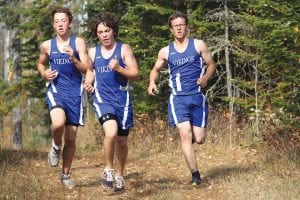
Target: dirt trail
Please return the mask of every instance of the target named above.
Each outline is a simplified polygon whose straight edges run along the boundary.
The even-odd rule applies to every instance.
[[[125,193],[115,193],[105,190],[101,187],[100,180],[104,166],[102,147],[89,149],[78,148],[73,164],[71,174],[77,185],[75,189],[71,190],[65,189],[60,182],[58,176],[61,167],[49,167],[47,161],[47,149],[35,151],[23,151],[17,152],[9,150],[0,150],[0,199],[43,200],[53,199],[66,200],[70,199],[87,200],[105,200],[109,199],[124,200],[192,200],[196,199],[215,200],[261,200],[265,199],[272,200],[283,199],[298,200],[300,192],[300,173],[298,163],[281,154],[275,156],[266,151],[238,147],[229,149],[221,145],[215,145],[209,141],[204,145],[196,147],[197,159],[203,181],[201,185],[197,187],[189,185],[190,177],[179,143],[173,140],[168,143],[158,143],[144,138],[143,143],[136,139],[131,140],[128,162],[125,173]]]
[[[179,148],[171,151],[150,149],[144,152],[140,150],[140,154],[133,154],[137,152],[131,151],[129,154],[128,163],[126,167],[126,190],[122,193],[116,193],[104,190],[100,184],[100,180],[104,166],[102,156],[102,152],[94,152],[88,155],[77,155],[73,163],[72,172],[72,176],[76,182],[77,186],[75,190],[67,190],[62,187],[58,179],[59,167],[52,168],[47,165],[46,158],[46,151],[41,159],[34,161],[34,170],[40,170],[40,173],[36,174],[37,178],[47,187],[46,191],[58,191],[55,193],[45,194],[46,197],[55,197],[59,199],[155,199],[227,199],[229,188],[225,185],[219,183],[219,177],[224,177],[229,176],[235,173],[250,171],[254,162],[254,158],[249,158],[254,156],[257,152],[246,151],[244,152],[239,149],[235,149],[227,152],[222,150],[207,148],[197,148],[198,162],[201,167],[203,182],[198,188],[189,184],[190,178],[183,156]]]

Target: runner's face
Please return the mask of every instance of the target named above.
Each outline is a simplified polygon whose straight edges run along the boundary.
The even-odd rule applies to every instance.
[[[113,30],[110,28],[106,26],[102,23],[100,23],[97,28],[97,35],[99,39],[99,40],[104,47],[109,47],[113,46],[115,42]]]
[[[187,25],[184,18],[178,17],[180,18],[177,18],[171,21],[171,27],[170,29],[173,34],[175,38],[183,38],[187,36],[188,30]]]
[[[53,26],[57,33],[57,34],[62,35],[64,35],[68,33],[70,25],[69,20],[66,14],[64,13],[56,13],[54,16],[53,22]]]

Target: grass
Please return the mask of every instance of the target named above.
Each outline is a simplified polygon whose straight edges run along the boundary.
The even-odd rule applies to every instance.
[[[86,126],[81,128],[78,134],[76,157],[73,162],[72,175],[78,186],[75,190],[65,190],[58,181],[59,168],[51,168],[46,164],[48,146],[44,145],[35,150],[14,151],[3,147],[0,151],[0,199],[48,199],[52,198],[61,199],[139,199],[172,200],[207,199],[216,200],[220,199],[241,200],[261,200],[266,199],[271,200],[284,199],[293,200],[299,199],[300,193],[299,150],[297,144],[292,149],[289,141],[289,148],[284,148],[284,142],[274,142],[276,138],[272,138],[272,142],[265,141],[251,145],[243,138],[235,138],[234,145],[230,147],[226,127],[223,123],[219,123],[221,128],[215,127],[219,124],[214,121],[214,127],[208,127],[208,139],[204,145],[195,147],[197,154],[197,159],[201,172],[203,182],[200,187],[192,187],[188,184],[190,176],[182,154],[180,141],[177,131],[166,126],[163,120],[156,120],[150,124],[150,119],[143,119],[137,122],[129,137],[129,155],[126,170],[126,192],[122,194],[112,194],[103,190],[100,185],[99,179],[104,167],[104,162],[102,154],[102,129],[95,120],[88,121]],[[280,149],[275,145],[280,143]],[[237,130],[235,135],[239,135]]]

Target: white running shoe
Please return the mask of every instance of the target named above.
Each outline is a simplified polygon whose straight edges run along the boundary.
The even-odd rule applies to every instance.
[[[63,185],[68,189],[72,189],[75,188],[76,185],[75,184],[73,180],[71,179],[70,174],[68,174],[60,173],[60,180]]]
[[[60,150],[56,150],[52,145],[51,147],[48,154],[48,163],[51,167],[55,167],[57,166],[59,162],[59,158]]]
[[[125,181],[123,177],[123,176],[119,177],[116,177],[115,184],[115,191],[123,191],[124,189]]]
[[[103,173],[102,186],[107,189],[113,189],[114,177],[114,170],[112,169],[105,169]]]

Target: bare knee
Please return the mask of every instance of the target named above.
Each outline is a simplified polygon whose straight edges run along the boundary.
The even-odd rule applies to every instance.
[[[181,140],[184,143],[189,143],[193,140],[192,139],[193,136],[191,127],[190,122],[186,121],[187,122],[183,122],[176,125],[178,129],[180,134]]]
[[[184,142],[190,142],[192,137],[190,135],[186,134],[181,134],[181,141]]]
[[[51,129],[54,131],[61,129],[63,129],[65,127],[66,119],[65,113],[63,109],[59,107],[57,107],[53,108],[50,112],[51,124]]]
[[[105,134],[105,135],[104,139],[107,140],[112,141],[116,141],[117,135],[115,134]]]
[[[53,122],[51,125],[51,130],[54,131],[61,130],[59,129],[64,129],[65,124],[63,123],[65,122]]]
[[[190,142],[192,138],[192,134],[191,131],[185,130],[179,128],[180,135],[182,143],[183,142]]]

